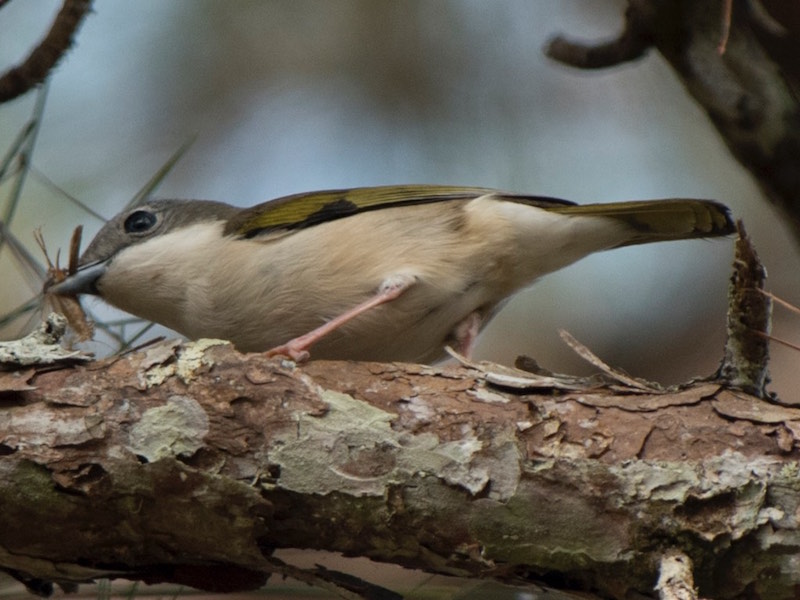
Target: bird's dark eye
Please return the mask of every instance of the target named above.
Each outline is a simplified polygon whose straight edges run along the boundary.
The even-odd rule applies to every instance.
[[[144,210],[137,210],[129,215],[124,222],[124,230],[128,233],[142,233],[147,231],[153,227],[157,222],[157,218],[154,213]]]

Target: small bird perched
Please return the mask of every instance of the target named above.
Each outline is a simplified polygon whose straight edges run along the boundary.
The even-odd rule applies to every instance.
[[[479,188],[432,186],[387,186],[293,195],[243,209],[215,201],[152,200],[116,216],[102,228],[81,257],[78,270],[47,290],[60,295],[93,294],[126,311],[176,330],[190,338],[210,337],[231,340],[240,351],[265,351],[304,360],[313,344],[315,358],[428,362],[442,358],[446,344],[467,355],[478,333],[508,297],[543,276],[596,251],[642,243],[729,235],[735,229],[727,207],[706,200],[674,199],[581,205],[558,199],[514,194]]]

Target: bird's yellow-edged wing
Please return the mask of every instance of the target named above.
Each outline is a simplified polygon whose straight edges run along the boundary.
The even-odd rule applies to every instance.
[[[458,200],[469,200],[486,195],[494,195],[504,200],[539,206],[545,208],[574,206],[572,202],[554,198],[511,194],[485,188],[424,185],[403,185],[321,191],[288,196],[269,201],[244,210],[228,222],[225,231],[226,235],[237,235],[250,238],[263,233],[300,229],[367,211],[399,206]]]

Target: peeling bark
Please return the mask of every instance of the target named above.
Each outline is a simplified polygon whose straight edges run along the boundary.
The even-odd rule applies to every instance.
[[[276,547],[325,549],[435,572],[591,590],[618,599],[633,591],[652,595],[665,556],[680,550],[697,568],[694,582],[701,595],[716,598],[792,598],[800,575],[794,555],[800,548],[797,519],[800,509],[800,409],[773,404],[708,380],[666,393],[621,390],[618,385],[556,391],[550,388],[511,390],[489,383],[487,373],[461,367],[435,368],[398,364],[315,362],[302,366],[236,353],[229,345],[208,341],[163,344],[124,357],[56,370],[0,375],[0,567],[25,580],[70,583],[106,577],[179,582],[205,589],[229,590],[259,587],[272,572],[287,572],[270,554]]]
[[[727,333],[723,359],[717,374],[728,383],[759,397],[766,396],[766,385],[769,380],[768,368],[769,358],[769,336],[771,328],[772,300],[764,291],[767,274],[761,263],[749,237],[745,232],[743,223],[739,221],[732,275],[728,294]]]

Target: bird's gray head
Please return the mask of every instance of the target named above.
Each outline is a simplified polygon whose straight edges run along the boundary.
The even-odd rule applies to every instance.
[[[51,287],[48,291],[59,294],[97,293],[96,281],[105,273],[108,266],[121,251],[152,239],[194,224],[228,219],[240,210],[230,205],[218,202],[193,200],[153,200],[122,212],[106,223],[97,234],[80,258],[78,271],[61,282]]]
[[[130,246],[141,243],[151,238],[200,222],[228,219],[240,209],[219,202],[192,200],[154,200],[123,212],[111,219],[98,233],[81,256],[80,265],[83,266],[110,259],[121,250]]]

